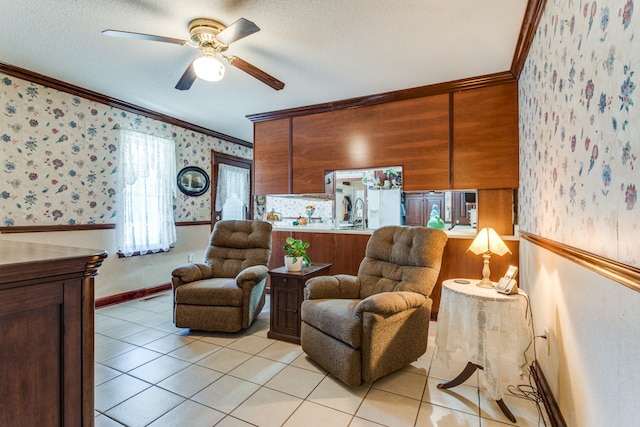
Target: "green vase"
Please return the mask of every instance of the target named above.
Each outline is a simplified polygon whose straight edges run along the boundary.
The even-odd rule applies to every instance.
[[[444,230],[445,226],[444,222],[439,216],[435,215],[431,217],[432,218],[428,221],[427,226],[429,228],[433,228],[437,229]]]

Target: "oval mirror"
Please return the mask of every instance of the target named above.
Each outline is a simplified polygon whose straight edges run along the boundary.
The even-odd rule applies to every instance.
[[[208,190],[210,183],[209,177],[203,169],[193,166],[189,166],[184,168],[178,173],[177,182],[178,187],[182,193],[191,196],[199,196],[203,194]]]

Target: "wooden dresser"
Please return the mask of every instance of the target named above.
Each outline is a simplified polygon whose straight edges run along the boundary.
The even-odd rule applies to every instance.
[[[0,240],[0,352],[0,388],[3,394],[0,410],[0,426],[92,426],[94,422],[94,276],[107,255],[106,251]]]

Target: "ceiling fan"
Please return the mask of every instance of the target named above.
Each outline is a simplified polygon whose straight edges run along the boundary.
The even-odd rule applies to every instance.
[[[106,29],[103,34],[108,36],[164,42],[197,48],[203,51],[203,55],[191,62],[174,88],[181,90],[188,90],[197,77],[210,81],[216,81],[222,79],[224,72],[224,65],[218,60],[217,56],[224,58],[229,64],[243,71],[276,90],[284,89],[285,84],[279,80],[238,57],[224,54],[230,44],[260,30],[256,24],[246,19],[241,18],[227,27],[217,21],[205,18],[199,18],[191,21],[189,25],[190,40],[186,40],[154,35]]]

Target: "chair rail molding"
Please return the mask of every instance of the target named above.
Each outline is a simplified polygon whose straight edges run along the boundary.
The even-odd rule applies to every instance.
[[[639,268],[574,247],[523,231],[520,231],[520,237],[534,244],[572,261],[601,275],[619,283],[633,290],[640,292],[640,268]]]

